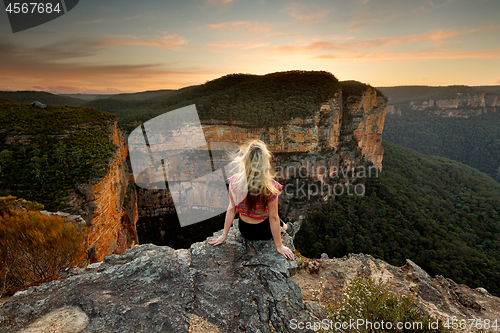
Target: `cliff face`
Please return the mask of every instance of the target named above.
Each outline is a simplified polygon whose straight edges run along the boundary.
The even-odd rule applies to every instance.
[[[386,109],[386,103],[383,97],[377,96],[376,91],[371,87],[358,96],[343,96],[341,90],[334,93],[332,98],[321,105],[315,113],[306,118],[294,118],[288,121],[283,126],[254,128],[251,124],[236,122],[214,120],[201,122],[207,142],[229,142],[241,144],[250,139],[260,139],[267,143],[274,155],[278,181],[285,182],[297,177],[306,178],[313,182],[327,183],[330,177],[345,176],[348,170],[367,166],[367,161],[371,162],[377,169],[382,169],[383,149],[381,145]],[[139,189],[138,203],[140,216],[157,216],[174,210],[168,190],[143,190]],[[291,207],[288,211],[295,209],[287,202],[283,203]],[[293,215],[298,219],[299,210]],[[327,197],[333,197],[331,192]]]
[[[381,169],[383,152],[381,145],[381,135],[385,119],[386,103],[382,97],[377,97],[375,89],[368,89],[360,96],[342,96],[342,92],[335,92],[334,97],[322,104],[314,114],[306,118],[292,118],[285,126],[261,128],[246,128],[241,126],[246,124],[212,122],[208,121],[202,122],[205,137],[208,142],[230,142],[241,144],[250,139],[261,139],[268,144],[273,153],[313,153],[323,151],[333,153],[338,152],[342,144],[352,142],[355,136],[358,144],[352,147],[351,151],[358,151],[369,161]],[[351,163],[356,163],[354,158]]]
[[[85,246],[87,250],[86,257],[81,260],[81,265],[103,260],[107,256],[114,253],[122,253],[126,249],[138,244],[138,238],[136,228],[136,223],[138,219],[138,214],[136,194],[132,184],[133,177],[129,170],[126,160],[128,153],[126,142],[123,133],[119,131],[116,120],[110,127],[111,133],[110,140],[117,146],[117,150],[110,160],[108,173],[102,178],[92,180],[88,183],[77,185],[78,192],[73,193],[68,200],[72,208],[67,210],[71,213],[79,215],[86,221],[85,230]]]
[[[407,108],[411,110],[423,111],[427,111],[443,117],[452,117],[467,118],[471,116],[476,116],[485,113],[497,112],[497,109],[500,105],[500,97],[497,95],[485,95],[485,93],[477,94],[472,94],[456,93],[456,98],[440,99],[431,99],[421,102],[400,103],[396,105],[388,105],[388,113],[401,115],[401,108]]]

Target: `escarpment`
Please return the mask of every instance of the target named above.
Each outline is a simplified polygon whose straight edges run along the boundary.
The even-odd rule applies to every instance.
[[[436,115],[441,117],[462,118],[467,118],[489,113],[495,113],[499,110],[500,102],[500,97],[497,88],[485,86],[481,87],[454,86],[442,87],[407,86],[403,87],[392,87],[380,88],[388,98],[389,102],[387,113],[401,116],[404,112],[419,113]]]
[[[4,196],[11,195],[43,204],[48,215],[54,214],[62,216],[84,230],[83,245],[86,253],[80,259],[80,265],[102,260],[106,256],[113,253],[120,253],[138,243],[136,224],[138,217],[136,193],[132,175],[126,162],[128,150],[124,135],[118,127],[117,116],[91,108],[50,105],[40,108],[0,98],[0,195]]]
[[[117,148],[108,164],[108,171],[105,176],[99,179],[93,179],[88,183],[77,184],[77,190],[72,193],[68,201],[71,208],[67,210],[74,214],[81,215],[86,222],[85,229],[85,239],[86,257],[82,259],[82,264],[100,261],[110,254],[121,253],[126,249],[130,248],[139,243],[136,228],[136,223],[138,219],[137,201],[133,178],[126,161],[128,154],[127,144],[123,134],[117,127],[117,120],[110,125],[110,139]]]
[[[344,185],[355,180],[356,176],[364,177],[367,171],[375,173],[382,169],[383,152],[382,141],[382,134],[386,112],[386,100],[374,89],[369,87],[360,93],[348,93],[340,89],[331,93],[332,97],[320,105],[314,113],[304,118],[293,118],[281,126],[256,127],[252,124],[240,121],[202,120],[203,131],[208,144],[215,142],[227,142],[242,144],[250,139],[262,139],[275,155],[274,163],[278,180],[284,184],[289,183],[290,194],[280,196],[282,206],[289,216],[298,219],[304,212],[304,204],[312,210],[310,193],[302,189],[300,185],[295,184],[299,177],[309,184],[315,184],[320,187],[330,185],[329,193],[318,191],[311,196],[315,198],[331,198],[335,196],[332,190],[332,184],[338,183]],[[175,210],[168,190],[148,190],[138,189],[138,207],[140,216],[160,216]],[[224,155],[212,152],[213,159]],[[360,176],[359,169],[365,169]],[[222,161],[215,161],[220,165]]]
[[[75,183],[75,189],[66,199],[66,207],[63,212],[43,212],[47,215],[59,215],[75,224],[74,221],[84,221],[84,224],[79,223],[79,228],[83,230],[83,244],[85,252],[80,259],[78,265],[82,266],[103,260],[106,256],[116,253],[120,254],[126,249],[131,248],[139,243],[136,226],[138,220],[137,197],[132,175],[126,162],[128,151],[124,135],[119,129],[116,121],[109,123],[110,141],[116,146],[116,150],[110,158],[107,164],[107,173],[102,177],[91,178],[87,183]]]

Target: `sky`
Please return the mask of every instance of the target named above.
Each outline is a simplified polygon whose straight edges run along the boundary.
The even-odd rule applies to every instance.
[[[178,88],[202,83],[230,73],[262,74],[290,70],[323,70],[331,72],[340,80],[355,80],[375,86],[420,85],[440,86],[453,85],[500,85],[500,0],[318,0],[301,1],[261,0],[81,0],[75,8],[57,19],[24,31],[13,34],[5,11],[0,12],[0,90],[40,90],[61,93],[115,93]]]

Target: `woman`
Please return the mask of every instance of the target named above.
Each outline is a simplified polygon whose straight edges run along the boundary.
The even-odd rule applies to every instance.
[[[265,240],[273,238],[277,249],[285,258],[294,259],[294,254],[290,249],[282,244],[280,226],[280,222],[286,232],[293,236],[299,226],[289,223],[283,224],[278,215],[278,196],[283,186],[275,180],[270,166],[271,154],[262,140],[253,140],[242,147],[240,155],[234,158],[233,162],[238,172],[229,178],[230,202],[226,215],[223,233],[216,239],[211,239],[208,243],[215,246],[224,243],[234,218],[238,212],[239,220],[238,226],[242,236],[250,240]]]

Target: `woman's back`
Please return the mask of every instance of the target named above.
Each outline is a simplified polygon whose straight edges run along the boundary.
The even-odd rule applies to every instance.
[[[262,221],[269,217],[268,203],[277,199],[279,193],[283,187],[280,183],[271,178],[271,182],[273,186],[278,191],[275,193],[269,193],[264,200],[258,200],[253,208],[250,207],[246,198],[249,192],[244,190],[245,182],[240,181],[244,174],[238,173],[229,178],[229,189],[235,203],[236,213],[242,215],[246,216],[258,222]]]
[[[226,216],[223,233],[219,238],[210,240],[210,244],[217,245],[222,244],[225,240],[237,213],[240,217],[238,227],[242,236],[250,240],[264,240],[273,239],[279,253],[290,259],[294,259],[294,254],[290,249],[282,244],[280,222],[278,214],[278,196],[283,186],[273,179],[274,175],[270,162],[272,156],[265,143],[260,140],[253,140],[242,147],[240,156],[236,156],[233,161],[236,166],[237,171],[230,179],[230,202]]]

